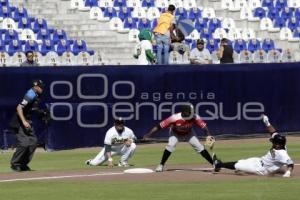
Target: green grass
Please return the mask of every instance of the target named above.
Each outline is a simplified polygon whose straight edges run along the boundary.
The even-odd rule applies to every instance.
[[[261,177],[248,180],[236,180],[232,181],[224,180],[220,180],[216,181],[210,180],[194,182],[158,182],[136,183],[114,182],[110,183],[98,181],[93,181],[89,182],[53,180],[49,181],[33,181],[6,183],[0,183],[0,199],[15,200],[41,200],[39,199],[48,200],[52,199],[65,200],[98,200],[107,199],[134,200],[149,199],[153,200],[157,199],[162,200],[166,199],[177,200],[187,199],[224,200],[280,200],[284,199],[293,200],[299,199],[300,181],[295,179],[271,178],[262,178]],[[37,171],[66,170],[89,169],[84,164],[85,160],[94,156],[98,153],[98,149],[90,149],[81,151],[37,152],[30,166]],[[217,144],[214,151],[225,161],[232,161],[237,159],[264,155],[271,145],[267,143],[243,144],[242,141],[240,145]],[[150,166],[156,166],[160,160],[165,144],[160,144],[156,147],[152,147],[138,146],[136,154],[129,162],[137,167]],[[193,151],[193,150],[187,143],[179,143],[175,152],[169,159],[168,164],[186,164],[207,163],[204,159]],[[295,160],[300,160],[300,150],[298,141],[289,141],[289,155]],[[12,152],[1,154],[0,167],[0,172],[10,172],[9,165],[9,161],[12,155]],[[106,169],[106,166],[100,166],[99,169]]]

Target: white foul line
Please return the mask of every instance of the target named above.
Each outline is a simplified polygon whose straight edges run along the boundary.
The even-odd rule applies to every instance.
[[[26,178],[14,179],[0,180],[0,183],[7,182],[25,181],[44,180],[59,179],[70,178],[74,178],[87,177],[102,176],[117,175],[121,175],[125,173],[123,172],[120,172],[116,173],[105,173],[97,174],[81,175],[76,175],[60,176],[51,176],[30,178]]]

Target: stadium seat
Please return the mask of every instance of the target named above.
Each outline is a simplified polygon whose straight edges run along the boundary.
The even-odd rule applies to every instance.
[[[10,66],[10,58],[8,54],[4,51],[0,51],[0,67],[3,67]]]
[[[213,64],[220,64],[220,61],[217,55],[219,53],[217,51],[213,51],[212,53],[211,51],[212,63]]]
[[[119,30],[123,29],[123,24],[121,19],[117,17],[113,17],[113,19],[112,17],[109,23],[109,26],[110,30],[116,31]]]
[[[145,29],[151,30],[151,22],[146,18],[141,18],[143,19],[139,19],[138,25],[138,29],[140,30]]]
[[[189,10],[193,8],[197,8],[197,4],[195,0],[183,0],[183,7],[187,10]]]
[[[9,45],[8,48],[8,53],[11,57],[12,56],[17,52],[21,52],[23,51],[22,48],[22,42],[18,40],[12,40]]]
[[[93,61],[92,56],[90,56],[88,52],[83,52],[85,51],[81,52],[77,55],[77,59],[76,63],[77,65],[86,66],[93,65]]]
[[[54,31],[53,36],[53,40],[54,44],[58,44],[61,39],[62,41],[62,39],[67,41],[68,40],[67,35],[65,31],[61,29],[58,29]]]
[[[222,28],[229,30],[233,28],[236,28],[234,19],[230,18],[224,18],[221,23]]]
[[[62,54],[61,59],[61,65],[66,66],[71,66],[76,65],[75,60],[76,62],[75,57],[73,53],[69,51],[66,51]]]
[[[69,52],[71,51],[70,43],[66,40],[64,39],[62,39],[60,40],[59,41],[57,46],[57,50],[56,51],[59,56],[61,56],[64,54],[62,53]]]
[[[118,16],[123,22],[126,18],[131,17],[132,17],[132,13],[131,15],[132,11],[128,8],[126,7],[122,7],[121,9],[120,7],[120,10],[118,14]]]
[[[141,7],[141,1],[139,0],[128,0],[127,3],[127,7],[128,7],[132,10],[134,10],[136,8]]]
[[[142,0],[141,4],[142,2],[142,7],[147,8],[147,9],[151,7],[155,7],[154,0]]]
[[[36,51],[34,53],[33,59],[38,65],[39,66],[45,65],[44,64],[44,58],[40,52]]]
[[[183,8],[183,4],[182,0],[169,0],[169,5],[173,5],[177,8]]]
[[[261,49],[261,46],[260,41],[255,38],[254,38],[250,40],[249,39],[248,46],[248,50],[252,52],[253,53],[256,51]]]
[[[48,26],[46,20],[41,18],[37,18],[34,23],[33,28],[34,33],[38,33],[41,29],[48,29]]]
[[[253,16],[253,14],[251,8],[247,7],[243,7],[242,9],[241,7],[240,15],[240,19],[244,20],[253,21],[259,21],[259,18]]]
[[[115,7],[116,9],[116,7],[120,8],[123,7],[127,7],[126,2],[126,0],[114,0],[113,7]]]
[[[112,9],[113,5],[113,1],[111,0],[100,0],[99,2],[99,6],[102,10],[103,11],[107,8],[111,7]]]
[[[21,18],[18,23],[18,29],[32,29],[31,22],[28,18]]]
[[[21,6],[17,7],[17,8],[14,13],[13,18],[17,23],[18,21],[19,23],[20,19],[24,18],[28,18],[28,14],[26,9]]]
[[[98,7],[93,7],[90,9],[90,13],[89,17],[90,16],[89,18],[95,20],[99,20],[97,19],[102,18],[104,17],[103,14],[102,10]]]
[[[250,0],[252,1],[248,1],[248,5],[251,10],[253,10],[258,7],[262,7],[262,4],[260,0]]]
[[[274,49],[269,51],[268,50],[267,57],[267,62],[270,63],[279,63],[280,61],[281,55],[279,51]]]
[[[214,32],[213,34],[213,38],[215,39],[219,39],[219,40],[223,38],[227,38],[227,34],[225,30],[226,29],[221,28],[217,28]]]
[[[266,17],[266,10],[265,9],[261,7],[257,7],[256,9],[255,7],[254,13],[254,17],[258,17],[258,18],[262,19]]]
[[[150,7],[149,9],[148,7],[147,14],[147,19],[151,21],[160,17],[160,13],[158,8],[154,7]]]
[[[245,41],[241,39],[237,39],[239,40],[235,40],[233,48],[235,52],[239,54],[241,51],[247,50],[247,48],[246,41]]]
[[[286,22],[285,19],[279,16],[277,17],[276,17],[274,21],[274,26],[273,24],[274,28],[279,28],[280,29],[286,26]]]
[[[80,52],[84,52],[88,51],[87,49],[86,42],[83,40],[75,40],[74,44],[73,45],[72,51],[75,56],[77,56]]]
[[[51,39],[49,30],[46,29],[42,29],[38,32],[37,37],[38,43],[41,43],[41,41],[46,40],[50,40]]]
[[[273,20],[280,15],[280,10],[279,10],[276,8],[272,8],[274,7],[270,8],[269,8],[267,13],[267,17],[271,19],[272,20]]]
[[[300,25],[299,20],[298,20],[294,17],[293,17],[289,19],[288,22],[288,28],[292,29],[290,30],[292,31],[296,30],[299,26],[300,28]]]
[[[247,50],[244,50],[240,52],[239,57],[239,63],[252,63],[253,61],[253,57],[251,52]]]
[[[7,45],[13,40],[19,40],[18,34],[16,30],[10,29],[8,30],[6,30],[4,38],[4,44]]]
[[[188,18],[188,15],[186,9],[182,7],[180,7],[176,9],[175,13],[175,17],[177,20],[184,19]]]
[[[20,66],[24,61],[25,63],[26,59],[25,53],[21,52],[17,52],[11,56],[10,63],[12,66]]]
[[[208,19],[206,18],[200,18],[198,20],[196,19],[195,23],[195,27],[200,33],[204,28],[208,28]]]
[[[195,21],[200,18],[201,18],[201,11],[200,9],[196,7],[191,7],[193,8],[190,8],[188,15],[190,17],[187,17],[193,21]]]
[[[274,2],[274,0],[263,0],[262,3],[262,7],[268,7],[266,8],[275,7]]]
[[[292,31],[287,27],[285,27],[281,29],[280,32],[280,37],[279,35],[280,40],[288,40],[293,38],[293,36]]]
[[[30,40],[36,40],[34,32],[30,29],[23,29],[21,33],[21,40],[25,41]]]
[[[2,51],[6,51],[6,45],[4,41],[0,40],[0,53]]]
[[[213,39],[213,35],[212,32],[210,32],[208,28],[203,28],[201,32],[200,33],[200,37],[201,39],[205,39],[207,41],[211,39]]]
[[[50,39],[45,39],[47,40],[44,40],[41,46],[41,53],[44,57],[48,52],[55,51],[53,40],[52,42]]]
[[[129,17],[125,19],[123,28],[126,29],[128,29],[128,31],[131,29],[137,29],[137,23],[135,19],[131,17]]]
[[[300,27],[298,27],[298,28],[294,30],[293,34],[293,38],[296,38],[300,39]]]
[[[158,1],[155,1],[155,7],[156,7],[161,10],[167,8],[169,4],[168,0],[162,0]]]
[[[227,34],[228,39],[231,41],[238,40],[238,39],[242,39],[241,30],[242,29],[236,28],[232,28],[234,29],[230,29]]]
[[[265,52],[269,52],[271,50],[275,49],[275,45],[273,40],[269,38],[265,39],[264,39],[262,44],[262,48]]]
[[[10,18],[14,17],[12,15],[12,11],[11,7],[7,6],[3,6],[1,7],[0,8],[0,18],[2,19],[6,18]]]
[[[12,29],[17,30],[17,27],[14,20],[11,18],[5,18],[4,20],[3,18],[2,25],[2,29]]]
[[[25,47],[24,52],[31,51],[39,51],[38,44],[35,40],[27,40],[25,44]]]
[[[94,7],[98,7],[98,0],[85,0],[85,7],[90,7],[90,8]]]
[[[1,3],[0,6],[9,6],[9,0],[1,0],[0,3]]]
[[[281,54],[281,61],[284,62],[295,62],[295,56],[293,52],[289,49],[284,50]]]
[[[287,8],[287,0],[277,0],[275,4],[275,7],[280,10],[283,10],[286,6]]]
[[[78,0],[78,10],[81,11],[87,11],[91,8],[89,6],[85,6],[86,2],[86,0]]]
[[[299,8],[300,8],[300,1],[298,0],[288,0],[287,4],[288,2],[288,7]]]
[[[225,10],[229,10],[230,8],[234,8],[234,4],[233,0],[221,0],[221,9]]]
[[[184,54],[182,56],[182,64],[190,64],[190,51],[188,51],[184,52]]]
[[[182,64],[183,62],[182,57],[181,53],[180,55],[177,51],[171,51],[169,55],[169,64]]]
[[[229,11],[239,11],[242,9],[240,8],[247,7],[248,7],[247,1],[245,0],[235,0],[233,6],[234,7],[229,7]]]
[[[210,39],[206,44],[206,48],[208,49],[211,54],[213,53],[211,52],[217,51],[219,48],[217,40],[214,39]]]
[[[253,55],[253,62],[256,63],[266,63],[267,61],[267,53],[265,51],[261,50],[258,50],[254,52]]]
[[[213,32],[218,28],[219,28],[223,27],[221,25],[221,21],[217,18],[213,18],[209,20],[208,25],[209,30]]]
[[[246,41],[249,41],[251,39],[256,38],[256,35],[253,29],[249,28],[245,28],[243,29],[242,30],[242,34],[241,32],[242,36],[242,39]]]
[[[205,18],[214,18],[216,17],[215,13],[215,10],[212,8],[207,7],[203,9],[202,13],[202,17]]]
[[[267,17],[265,17],[261,19],[260,24],[260,30],[266,31],[271,29],[273,28],[273,24],[271,19]]]
[[[189,40],[195,40],[193,41],[200,39],[200,33],[195,29],[184,39]]]
[[[70,8],[71,10],[75,10],[78,9],[79,4],[79,0],[71,0],[70,3]]]
[[[44,61],[45,66],[59,66],[60,64],[60,59],[57,53],[53,51],[48,52],[45,56]]]
[[[108,20],[110,20],[115,17],[117,17],[117,13],[115,9],[116,8],[111,7],[107,7],[106,9],[105,7],[104,14],[104,18]]]
[[[299,7],[295,9],[294,15],[297,20],[300,20],[300,7]]]
[[[139,40],[138,36],[139,32],[139,30],[137,29],[132,29],[129,31],[128,38],[130,42],[138,42]]]
[[[132,15],[133,18],[138,18],[138,19],[142,18],[146,18],[147,17],[145,9],[141,7],[137,7],[133,10]]]
[[[293,17],[293,9],[288,7],[286,7],[281,11],[280,16],[282,18],[286,21]]]

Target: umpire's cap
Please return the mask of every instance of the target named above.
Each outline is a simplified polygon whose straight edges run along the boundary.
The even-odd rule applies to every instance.
[[[124,119],[121,117],[117,117],[114,121],[115,125],[124,125],[125,123]]]
[[[281,145],[283,148],[286,144],[286,137],[282,135],[278,134],[277,134],[272,138],[269,140],[274,144]]]
[[[41,88],[42,89],[44,89],[45,85],[43,81],[39,79],[35,80],[33,80],[32,83],[32,87],[37,86]]]

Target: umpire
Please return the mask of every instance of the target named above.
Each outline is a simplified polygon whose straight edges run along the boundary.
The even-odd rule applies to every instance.
[[[18,111],[14,115],[10,123],[10,127],[14,129],[15,135],[16,133],[17,146],[16,150],[11,160],[11,169],[16,172],[27,171],[32,170],[28,166],[28,164],[31,160],[33,156],[37,146],[37,138],[35,134],[31,119],[33,113],[43,114],[45,112],[39,109],[40,97],[43,91],[44,85],[43,80],[34,80],[32,83],[32,87],[28,90],[23,99],[18,105],[16,109]]]

